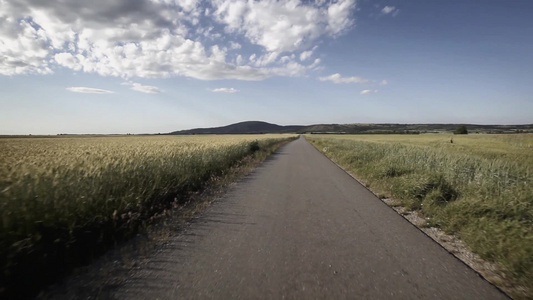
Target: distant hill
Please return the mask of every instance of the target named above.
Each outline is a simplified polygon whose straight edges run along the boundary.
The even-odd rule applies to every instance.
[[[432,133],[443,133],[447,132],[452,133],[461,125],[465,125],[470,133],[506,133],[529,132],[533,132],[533,124],[521,125],[487,125],[465,124],[321,124],[317,125],[312,125],[305,127],[305,133],[335,133],[358,134],[377,134]]]
[[[250,134],[273,133],[294,133],[298,132],[306,126],[282,126],[265,122],[257,121],[248,121],[246,122],[242,122],[222,127],[204,128],[200,128],[187,130],[177,131],[170,133],[171,134],[183,135],[192,134]]]
[[[250,134],[273,133],[321,133],[354,134],[410,134],[440,132],[454,132],[460,125],[465,125],[470,133],[508,133],[525,132],[533,133],[533,124],[521,125],[486,125],[464,124],[364,124],[360,123],[350,124],[320,124],[305,126],[296,125],[284,126],[258,121],[250,121],[246,122],[242,122],[222,127],[206,128],[201,128],[171,132],[170,134],[180,135],[201,134]]]

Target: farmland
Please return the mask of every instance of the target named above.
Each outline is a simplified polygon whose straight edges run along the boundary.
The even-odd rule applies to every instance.
[[[459,237],[475,252],[485,259],[499,264],[505,272],[508,279],[516,286],[531,287],[533,282],[533,179],[531,174],[533,166],[533,136],[529,134],[499,135],[459,135],[430,134],[426,135],[310,135],[306,136],[319,150],[352,173],[382,198],[391,198],[399,204],[422,214],[427,220],[427,226],[435,226]],[[519,292],[531,296],[533,290]]]
[[[220,176],[247,157],[253,156],[264,158],[277,146],[294,137],[289,135],[242,135],[238,136],[126,136],[104,137],[0,138],[0,254],[0,267],[3,271],[0,278],[0,295],[24,287],[31,290],[31,285],[61,276],[70,268],[88,262],[111,245],[129,237],[156,215],[167,209],[181,205],[188,199],[187,194],[202,189],[209,180]]]

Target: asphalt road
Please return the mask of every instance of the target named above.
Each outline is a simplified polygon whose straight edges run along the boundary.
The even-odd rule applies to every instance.
[[[508,299],[502,293],[396,213],[315,149],[302,138],[284,146],[250,175],[235,185],[229,192],[189,225],[182,234],[172,239],[167,246],[130,274],[127,282],[115,291],[114,297],[121,299],[482,299]]]

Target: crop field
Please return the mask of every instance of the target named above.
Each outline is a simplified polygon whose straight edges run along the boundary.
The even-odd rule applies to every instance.
[[[187,200],[187,194],[201,189],[207,181],[226,172],[246,157],[266,155],[281,143],[295,137],[288,135],[240,135],[236,136],[126,136],[104,137],[0,138],[0,234],[0,297],[7,287],[30,285],[32,281],[42,281],[59,276],[70,267],[85,263],[104,251],[109,245],[129,237],[155,215]]]
[[[519,289],[516,295],[521,298],[533,298],[533,134],[493,135],[467,135],[425,134],[421,135],[309,135],[305,137],[322,152],[356,176],[382,198],[391,198],[408,208],[418,211],[427,219],[428,225],[438,227],[461,238],[471,249],[485,259],[500,265],[511,284]]]

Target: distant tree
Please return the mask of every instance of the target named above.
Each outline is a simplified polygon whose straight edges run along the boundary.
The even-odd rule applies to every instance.
[[[467,130],[466,126],[462,125],[463,126],[459,126],[454,132],[454,134],[468,134],[468,130]]]

